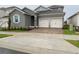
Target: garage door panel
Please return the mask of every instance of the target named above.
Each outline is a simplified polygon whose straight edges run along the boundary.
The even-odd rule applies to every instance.
[[[48,17],[40,17],[39,20],[39,27],[47,27],[50,28],[48,27],[53,28],[62,28],[62,18],[58,18]]]
[[[49,27],[49,20],[46,18],[40,18],[39,21],[39,27]]]
[[[62,19],[55,19],[51,20],[50,24],[51,23],[50,27],[53,28],[62,28]]]

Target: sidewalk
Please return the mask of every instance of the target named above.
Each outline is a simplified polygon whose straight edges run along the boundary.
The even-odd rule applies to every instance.
[[[73,40],[79,40],[79,35],[64,35],[64,39]]]

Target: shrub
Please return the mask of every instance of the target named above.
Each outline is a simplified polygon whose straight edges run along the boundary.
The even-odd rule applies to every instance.
[[[18,30],[22,31],[26,31],[30,29],[27,28],[21,27],[16,28],[18,27],[10,27],[12,28],[7,29],[9,28],[0,28],[1,31],[17,31],[15,30],[20,31]]]
[[[2,26],[1,30],[6,31],[8,29],[3,27]]]
[[[63,29],[69,29],[69,25],[64,25]]]

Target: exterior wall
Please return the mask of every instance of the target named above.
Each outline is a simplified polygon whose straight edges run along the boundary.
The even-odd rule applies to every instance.
[[[11,9],[5,8],[1,9],[0,10],[0,18],[6,16],[10,15],[8,14],[15,8],[9,8]]]
[[[7,29],[8,25],[8,17],[4,17],[6,18],[1,18],[0,21],[0,26],[2,27],[6,27]]]
[[[7,17],[3,18],[0,19],[0,20],[5,22],[6,20],[7,22],[9,18]]]
[[[31,16],[27,15],[25,15],[25,26],[30,27],[31,25]]]
[[[26,18],[25,15],[22,13],[16,10],[14,11],[10,14],[11,26],[12,27],[22,27],[26,28],[27,26],[25,24],[26,20],[25,22]],[[13,15],[16,15],[14,14],[19,14],[20,16],[20,22],[18,23],[14,23],[13,20]]]
[[[74,26],[78,26],[77,19],[78,21],[78,15],[76,15],[74,16],[68,20],[69,25],[70,24],[73,24]]]
[[[68,19],[67,21],[67,25],[69,25],[71,20],[72,19]]]
[[[5,15],[5,11],[4,10],[0,10],[0,18],[4,16]]]
[[[77,26],[79,26],[79,13],[77,16]]]

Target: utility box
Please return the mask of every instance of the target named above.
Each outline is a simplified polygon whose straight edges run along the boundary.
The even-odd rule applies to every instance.
[[[69,25],[69,30],[72,31],[74,30],[74,28],[72,24]]]
[[[79,27],[77,26],[76,25],[75,30],[79,32]]]

